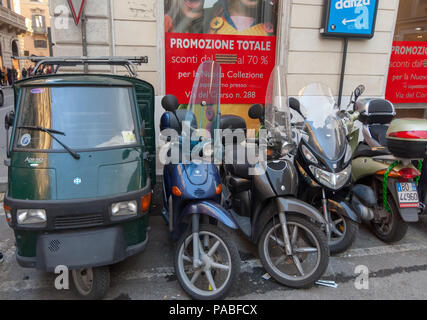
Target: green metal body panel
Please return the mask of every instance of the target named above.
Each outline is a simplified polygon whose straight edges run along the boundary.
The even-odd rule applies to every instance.
[[[11,157],[11,165],[9,169],[9,181],[8,195],[12,198],[22,200],[64,200],[83,199],[112,196],[139,190],[146,186],[146,176],[141,156],[142,148],[125,148],[111,150],[87,152],[80,153],[82,159],[76,160],[67,153],[42,153],[12,152]],[[82,182],[77,185],[73,182],[77,177]],[[31,166],[35,164],[39,165],[35,168]]]
[[[133,246],[138,244],[146,240],[147,235],[148,219],[148,215],[146,215],[140,219],[131,222],[125,223],[122,226],[125,235],[127,246]]]
[[[21,231],[15,230],[15,236],[17,248],[17,252],[20,256],[28,258],[31,258],[36,257],[37,249],[36,251],[37,243],[37,238],[40,233],[39,231]]]

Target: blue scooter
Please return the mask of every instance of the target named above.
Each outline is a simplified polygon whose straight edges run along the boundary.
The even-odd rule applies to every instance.
[[[171,162],[164,167],[164,182],[163,186],[164,206],[162,213],[169,225],[171,238],[178,243],[175,255],[175,268],[177,277],[184,290],[194,299],[203,300],[215,300],[224,297],[238,278],[240,271],[240,260],[239,253],[234,243],[226,232],[217,226],[219,222],[231,229],[239,228],[232,217],[221,205],[222,186],[218,168],[205,156],[207,146],[212,146],[214,130],[219,129],[220,109],[220,84],[221,70],[220,65],[210,61],[200,64],[194,83],[189,105],[186,110],[178,110],[178,99],[170,94],[162,99],[162,106],[167,112],[163,114],[161,121],[162,139],[168,143],[162,148],[165,162]]]

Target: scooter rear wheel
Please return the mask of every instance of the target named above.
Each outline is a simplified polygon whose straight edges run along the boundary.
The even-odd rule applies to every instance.
[[[110,286],[110,274],[109,267],[100,267],[96,268],[91,268],[76,270],[71,271],[72,279],[72,288],[75,293],[80,297],[85,300],[100,300],[104,298]]]
[[[183,235],[178,243],[175,255],[175,268],[177,277],[179,282],[183,288],[193,299],[202,300],[217,300],[223,298],[233,286],[237,280],[240,273],[240,258],[239,253],[234,243],[227,233],[215,226],[209,225],[201,225],[199,233],[200,245],[203,251],[201,255],[202,265],[198,268],[194,269],[193,264],[193,234],[189,231]]]
[[[407,232],[408,228],[408,223],[404,222],[400,215],[398,208],[390,193],[387,201],[392,213],[387,213],[386,217],[380,222],[372,222],[372,229],[375,235],[381,240],[387,243],[395,243],[401,241],[405,236]]]

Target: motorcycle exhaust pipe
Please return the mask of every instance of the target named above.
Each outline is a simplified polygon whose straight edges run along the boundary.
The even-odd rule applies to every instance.
[[[364,185],[358,184],[360,185],[356,185],[352,188],[351,195],[352,195],[351,199],[352,205],[354,209],[359,216],[362,221],[366,223],[372,221],[374,218],[374,209],[377,204],[377,198],[374,192],[370,187]]]
[[[352,205],[354,209],[364,223],[368,223],[374,219],[374,214],[373,209],[366,206],[361,203],[357,197],[353,197],[352,201]]]

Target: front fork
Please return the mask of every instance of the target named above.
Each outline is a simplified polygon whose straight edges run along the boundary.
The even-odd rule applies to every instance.
[[[200,216],[197,214],[193,214],[192,217],[192,226],[193,246],[193,266],[195,269],[199,268],[202,264],[202,262],[200,258],[200,249],[201,251],[200,244],[199,234],[200,226]]]
[[[326,193],[324,189],[322,189],[322,208],[324,216],[324,218],[326,222],[326,231],[328,242],[330,242],[331,238],[331,224],[328,206],[328,200],[326,197]]]
[[[291,241],[288,228],[286,215],[285,212],[281,211],[280,213],[279,211],[279,217],[282,231],[284,239],[284,243],[287,257],[288,256],[292,256],[293,254],[293,250]],[[280,208],[279,198],[277,198],[278,204],[279,205],[278,207]]]
[[[200,215],[198,214],[193,214],[192,217],[192,227],[193,249],[193,267],[196,269],[202,266],[202,257],[204,253],[203,249],[201,246],[200,237],[199,239],[200,223]],[[210,236],[206,235],[203,240],[203,245],[206,249],[209,245],[209,237]],[[210,217],[206,216],[202,217],[204,223],[208,222]]]

